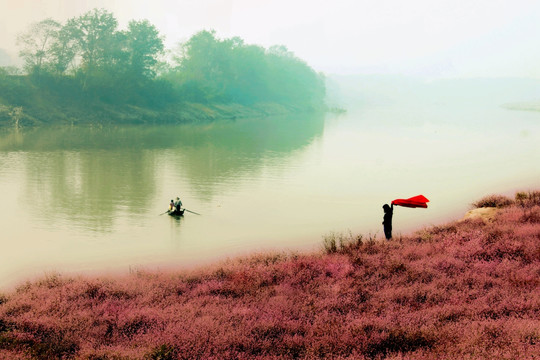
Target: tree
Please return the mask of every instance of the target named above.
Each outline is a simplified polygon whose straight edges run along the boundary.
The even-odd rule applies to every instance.
[[[184,97],[193,101],[231,102],[249,105],[259,102],[273,102],[289,106],[293,108],[316,108],[321,106],[324,98],[324,83],[323,78],[303,61],[298,58],[284,46],[274,46],[268,50],[256,45],[246,45],[240,38],[234,38],[221,40],[216,38],[214,31],[201,31],[193,36],[182,46],[181,56],[177,58],[176,80],[180,83],[183,90]]]
[[[270,73],[272,77],[267,79],[268,86],[270,90],[270,99],[279,103],[286,103],[304,108],[315,108],[320,107],[324,100],[325,92],[324,79],[322,75],[318,74],[302,60],[298,58],[284,46],[272,46],[267,52],[267,61]]]
[[[155,67],[158,63],[158,56],[162,53],[164,48],[162,39],[160,38],[159,33],[155,26],[149,23],[147,19],[142,21],[131,21],[128,26],[128,30],[125,34],[125,39],[126,45],[128,73],[135,78],[154,78],[156,73]]]
[[[27,73],[39,76],[38,86],[55,91],[64,98],[74,95],[89,102],[97,100],[113,103],[131,103],[161,106],[167,102],[189,101],[204,103],[236,103],[246,105],[261,103],[278,103],[293,109],[304,109],[320,107],[324,97],[324,79],[284,46],[274,46],[267,50],[261,46],[245,44],[241,38],[218,39],[215,31],[200,31],[182,45],[174,68],[158,60],[164,50],[163,40],[155,26],[147,20],[129,22],[127,30],[117,31],[118,23],[113,14],[103,9],[95,9],[80,16],[70,19],[63,26],[50,18],[32,25],[27,32],[19,36],[20,53],[24,60]],[[46,72],[50,76],[40,76]]]
[[[226,78],[228,82],[226,86],[228,100],[229,99],[234,102],[248,105],[260,101],[265,101],[268,95],[267,90],[267,80],[273,75],[268,74],[264,48],[254,45],[246,45],[232,38],[233,42],[231,48],[231,65],[228,76]]]
[[[116,34],[116,29],[118,25],[116,18],[110,13],[103,9],[95,9],[77,18],[70,19],[67,25],[70,30],[70,34],[76,41],[80,50],[82,71],[87,74],[93,74],[96,70],[113,65],[119,58],[121,51]]]
[[[222,96],[222,69],[227,66],[226,60],[220,56],[219,41],[215,36],[215,31],[205,31],[199,32],[191,37],[188,42],[182,45],[181,52],[181,57],[177,59],[179,63],[178,69],[182,84],[186,89],[186,95],[191,95],[195,94],[197,97],[190,100],[201,101],[216,100]]]
[[[55,35],[55,40],[50,48],[51,65],[54,72],[60,75],[64,74],[68,69],[70,65],[74,68],[74,61],[79,51],[79,45],[76,37],[77,29],[73,27],[73,23],[68,23],[61,28]]]
[[[62,25],[52,19],[48,18],[37,23],[32,24],[28,31],[18,36],[17,43],[22,48],[19,54],[24,60],[24,68],[28,73],[40,75],[45,66],[51,61],[51,48],[54,43],[57,34]]]

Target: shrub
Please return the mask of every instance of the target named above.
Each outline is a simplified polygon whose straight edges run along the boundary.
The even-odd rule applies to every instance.
[[[29,341],[29,352],[35,357],[39,359],[69,359],[74,358],[79,349],[78,343],[65,335],[61,332],[45,330],[41,330],[36,335],[37,339]]]
[[[336,253],[337,251],[337,237],[335,233],[332,233],[323,237],[323,246],[326,253],[329,254]]]
[[[520,217],[520,221],[524,223],[540,223],[540,207],[535,207],[533,208],[528,210],[524,210],[524,214]]]
[[[364,243],[363,239],[363,235],[354,235],[350,232],[346,235],[342,233],[335,233],[333,232],[323,237],[323,247],[326,254],[338,253],[349,253],[355,249],[362,247]],[[368,240],[368,241],[373,239],[372,234]]]
[[[144,360],[176,360],[178,357],[178,351],[173,345],[163,344],[155,348],[150,352],[144,356]]]
[[[4,320],[0,319],[0,333],[5,332],[9,330],[9,327]]]
[[[514,202],[513,200],[505,196],[499,195],[490,195],[485,197],[484,197],[472,204],[475,208],[488,207],[494,207],[498,208],[505,207],[512,205]]]
[[[529,191],[527,192],[517,192],[515,196],[515,202],[519,205],[523,207],[527,207],[540,206],[540,191]]]
[[[390,353],[403,352],[408,352],[416,350],[420,348],[430,348],[436,343],[435,338],[426,334],[419,330],[390,329],[390,330],[383,332],[380,337],[369,345],[367,352],[370,358],[375,358],[381,355],[385,356]]]

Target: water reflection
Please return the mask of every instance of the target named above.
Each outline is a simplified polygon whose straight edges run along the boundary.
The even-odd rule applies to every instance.
[[[24,190],[22,194],[20,208],[33,217],[46,223],[49,228],[71,227],[98,232],[112,232],[120,217],[131,216],[143,216],[153,205],[164,178],[172,176],[178,184],[177,189],[185,191],[187,186],[194,196],[204,201],[211,201],[216,192],[235,183],[236,179],[254,177],[270,162],[279,160],[293,151],[304,147],[324,131],[324,115],[313,115],[237,121],[202,125],[164,126],[145,126],[90,128],[66,127],[38,129],[27,129],[21,132],[7,131],[0,135],[0,163],[8,167],[7,154],[15,152],[22,154],[24,173]],[[177,225],[182,222],[182,218],[170,220]]]
[[[256,177],[262,169],[271,164],[276,164],[280,162],[293,151],[304,148],[316,138],[322,135],[324,127],[324,115],[319,115],[274,118],[257,121],[240,121],[222,124],[215,124],[205,127],[186,127],[181,129],[174,138],[179,140],[175,149],[164,154],[163,159],[173,170],[178,178],[186,178],[191,188],[196,191],[198,198],[210,201],[218,189],[224,186],[232,186],[242,179]]]
[[[30,128],[17,131],[6,129],[0,133],[0,151],[56,151],[61,150],[80,151],[84,150],[145,149],[201,148],[210,143],[221,149],[259,154],[268,150],[279,152],[288,152],[309,143],[314,136],[321,135],[324,125],[324,114],[300,114],[292,116],[272,117],[261,119],[245,119],[233,121],[216,122],[202,125],[154,126],[69,127]]]
[[[70,220],[86,229],[97,231],[111,231],[117,211],[126,211],[132,214],[140,213],[152,200],[155,190],[155,155],[142,150],[133,150],[128,152],[115,150],[111,151],[59,151],[27,154],[25,164],[26,168],[24,201],[30,205],[29,209],[33,216],[44,219],[53,226],[56,221]]]

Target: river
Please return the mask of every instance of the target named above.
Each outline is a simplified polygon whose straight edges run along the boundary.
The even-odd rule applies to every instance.
[[[394,236],[409,234],[424,227],[461,218],[473,201],[492,193],[511,195],[518,190],[538,189],[540,184],[540,113],[508,110],[500,105],[510,102],[540,99],[540,86],[537,82],[473,81],[420,82],[400,80],[354,78],[341,81],[342,102],[348,111],[344,114],[307,115],[217,122],[212,124],[168,126],[62,127],[13,130],[5,128],[0,134],[0,289],[7,289],[29,279],[57,272],[73,275],[164,269],[170,267],[191,268],[232,257],[267,251],[313,251],[321,248],[323,237],[333,233],[358,233],[382,238],[382,205],[394,199],[423,194],[431,200],[428,209],[395,208],[394,217]],[[180,196],[186,208],[200,214],[186,213],[182,219],[161,215],[175,196]]]

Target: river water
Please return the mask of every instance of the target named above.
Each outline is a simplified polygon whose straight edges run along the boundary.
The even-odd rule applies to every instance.
[[[349,111],[344,114],[308,115],[218,122],[213,124],[168,126],[73,127],[6,130],[0,133],[0,289],[12,287],[26,280],[57,272],[73,275],[109,272],[124,273],[139,269],[189,268],[236,256],[265,251],[311,251],[321,248],[323,237],[333,233],[361,233],[382,238],[382,205],[394,199],[423,194],[431,200],[428,209],[395,208],[394,217],[394,235],[408,234],[423,227],[461,218],[473,201],[492,193],[512,195],[517,190],[538,189],[540,184],[540,113],[508,110],[500,105],[508,102],[540,99],[540,86],[535,82],[451,82],[423,83],[366,79],[348,79],[341,84],[341,102]],[[180,196],[186,208],[200,214],[187,213],[182,219],[161,215],[175,196]]]

